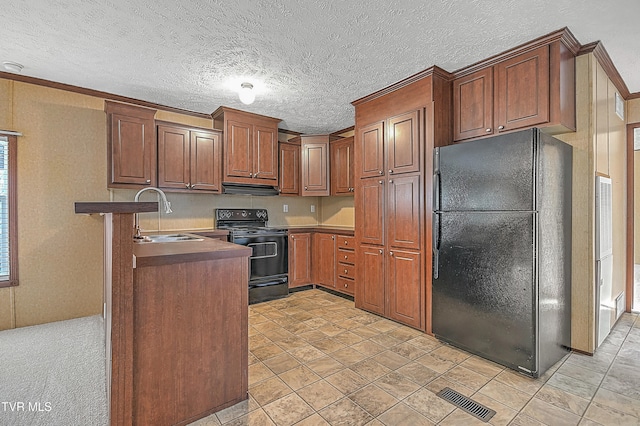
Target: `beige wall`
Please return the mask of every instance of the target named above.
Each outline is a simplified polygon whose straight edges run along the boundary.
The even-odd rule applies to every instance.
[[[132,201],[136,192],[132,190],[108,190],[106,186],[106,119],[104,111],[104,99],[23,83],[0,79],[0,129],[20,131],[25,135],[18,139],[18,151],[19,287],[0,289],[0,330],[102,313],[103,297],[103,218],[97,215],[75,215],[74,201]],[[316,197],[260,197],[201,194],[167,193],[175,213],[161,216],[162,230],[213,228],[213,209],[220,207],[266,207],[270,213],[270,225],[317,225],[322,217],[328,217],[331,224],[349,224],[349,206],[345,213],[340,213],[341,201],[327,203],[324,213],[322,200]],[[209,128],[212,120],[162,111],[158,111],[156,119]],[[144,214],[140,221],[143,229],[158,229],[157,214]],[[142,200],[154,200],[152,195],[144,194]],[[288,205],[288,213],[283,213],[283,203]],[[313,204],[316,212],[310,212]]]
[[[634,264],[640,264],[640,151],[634,151]],[[640,123],[640,99],[634,99],[627,102],[627,121],[629,124]]]

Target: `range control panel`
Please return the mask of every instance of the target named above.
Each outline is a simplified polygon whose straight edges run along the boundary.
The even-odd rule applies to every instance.
[[[215,209],[216,216],[216,220],[226,222],[231,221],[235,222],[240,221],[257,221],[266,222],[268,219],[268,214],[266,209]]]

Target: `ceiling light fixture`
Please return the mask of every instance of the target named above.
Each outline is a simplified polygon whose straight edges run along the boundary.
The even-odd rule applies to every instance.
[[[3,64],[3,68],[7,71],[14,73],[21,73],[21,72],[24,67],[24,66],[16,62],[4,61]]]
[[[255,93],[253,90],[253,85],[250,83],[245,82],[241,84],[241,87],[239,91],[239,97],[241,102],[247,105],[251,104],[254,102],[255,98]]]

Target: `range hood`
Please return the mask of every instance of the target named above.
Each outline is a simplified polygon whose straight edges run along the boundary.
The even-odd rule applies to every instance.
[[[243,195],[264,196],[274,196],[279,194],[279,191],[274,186],[260,185],[241,184],[233,183],[223,183],[223,189],[222,193],[225,194]]]

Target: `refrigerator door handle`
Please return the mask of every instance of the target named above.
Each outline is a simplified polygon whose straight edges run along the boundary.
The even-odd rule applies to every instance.
[[[433,279],[438,279],[439,273],[439,259],[440,237],[440,215],[437,213],[433,213],[432,224],[432,238],[433,260]]]
[[[439,211],[440,209],[440,184],[441,186],[440,177],[440,173],[439,171],[433,174],[433,210],[435,211]]]

